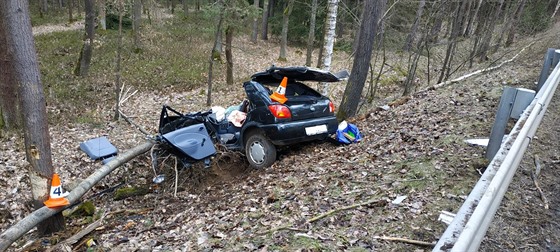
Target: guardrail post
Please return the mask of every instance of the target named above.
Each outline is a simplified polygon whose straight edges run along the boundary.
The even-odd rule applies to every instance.
[[[544,83],[548,77],[550,73],[552,68],[551,66],[555,66],[557,64],[553,64],[553,61],[558,62],[558,57],[556,56],[555,58],[556,53],[555,52],[556,49],[552,48],[548,48],[547,52],[545,55],[544,60],[543,67],[541,71],[537,85],[537,87],[536,91],[539,92],[542,87]]]
[[[515,88],[505,87],[502,95],[500,101],[496,115],[495,121],[492,128],[490,137],[486,152],[486,158],[491,161],[500,148],[505,132],[506,128],[513,106],[517,91]]]

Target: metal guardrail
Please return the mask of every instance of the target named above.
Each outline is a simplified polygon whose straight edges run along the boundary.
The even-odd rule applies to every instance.
[[[558,86],[560,79],[560,63],[555,68],[539,90],[535,97],[520,118],[479,180],[434,248],[433,252],[446,251],[456,251],[460,252],[471,251],[477,251],[512,179],[527,147],[534,135]],[[560,56],[560,49],[554,52]]]

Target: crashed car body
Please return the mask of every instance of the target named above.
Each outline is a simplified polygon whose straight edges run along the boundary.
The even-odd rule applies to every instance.
[[[254,74],[251,79],[243,84],[247,98],[238,108],[245,116],[245,120],[239,125],[235,126],[231,121],[225,120],[218,121],[215,114],[198,114],[198,116],[206,116],[205,125],[212,140],[216,143],[224,145],[231,150],[244,151],[251,166],[258,168],[268,167],[274,163],[277,154],[276,147],[316,140],[323,140],[336,132],[338,124],[334,111],[334,105],[329,99],[303,83],[303,81],[326,82],[338,82],[348,77],[347,70],[336,73],[305,67],[273,67],[265,71]],[[287,77],[287,84],[285,88],[285,102],[281,103],[271,98],[273,91],[277,89],[284,77]],[[170,120],[166,120],[163,115],[160,121],[160,133],[164,134],[170,132],[169,128],[162,130]]]

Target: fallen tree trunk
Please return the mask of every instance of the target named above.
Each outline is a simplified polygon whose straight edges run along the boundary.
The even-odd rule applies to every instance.
[[[535,40],[524,47],[515,55],[510,59],[502,62],[499,64],[495,66],[482,69],[476,71],[459,77],[452,80],[445,81],[432,86],[425,89],[417,92],[416,94],[421,94],[431,90],[433,90],[459,82],[471,77],[501,68],[504,65],[512,62],[518,57],[519,57],[522,52],[537,42]]]
[[[137,156],[146,152],[155,144],[151,141],[148,141],[131,149],[120,155],[97,170],[86,179],[81,182],[67,197],[71,204],[76,202],[89,190],[98,182],[118,167],[129,161]],[[45,206],[36,210],[5,231],[0,236],[0,251],[4,251],[14,242],[42,221],[65,209],[64,207],[52,209]]]

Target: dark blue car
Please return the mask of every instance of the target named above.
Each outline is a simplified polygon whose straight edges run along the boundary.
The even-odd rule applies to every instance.
[[[251,166],[258,168],[268,167],[275,162],[277,154],[276,147],[316,140],[323,140],[336,132],[338,126],[333,103],[326,97],[303,83],[304,81],[323,82],[337,82],[348,78],[348,71],[343,71],[336,73],[305,67],[278,67],[274,66],[265,71],[254,74],[251,79],[243,84],[248,98],[237,108],[245,117],[241,124],[234,125],[231,121],[225,120],[216,121],[216,115],[208,113],[204,114],[198,113],[199,122],[203,121],[209,136],[215,144],[222,144],[231,150],[244,151]],[[169,123],[175,119],[162,116],[167,113],[164,106],[160,123],[160,133],[165,134],[178,128],[184,127],[184,125],[178,126],[177,122]],[[288,77],[284,95],[287,99],[283,104],[270,98],[280,84],[284,77]],[[194,122],[187,122],[191,126]]]

